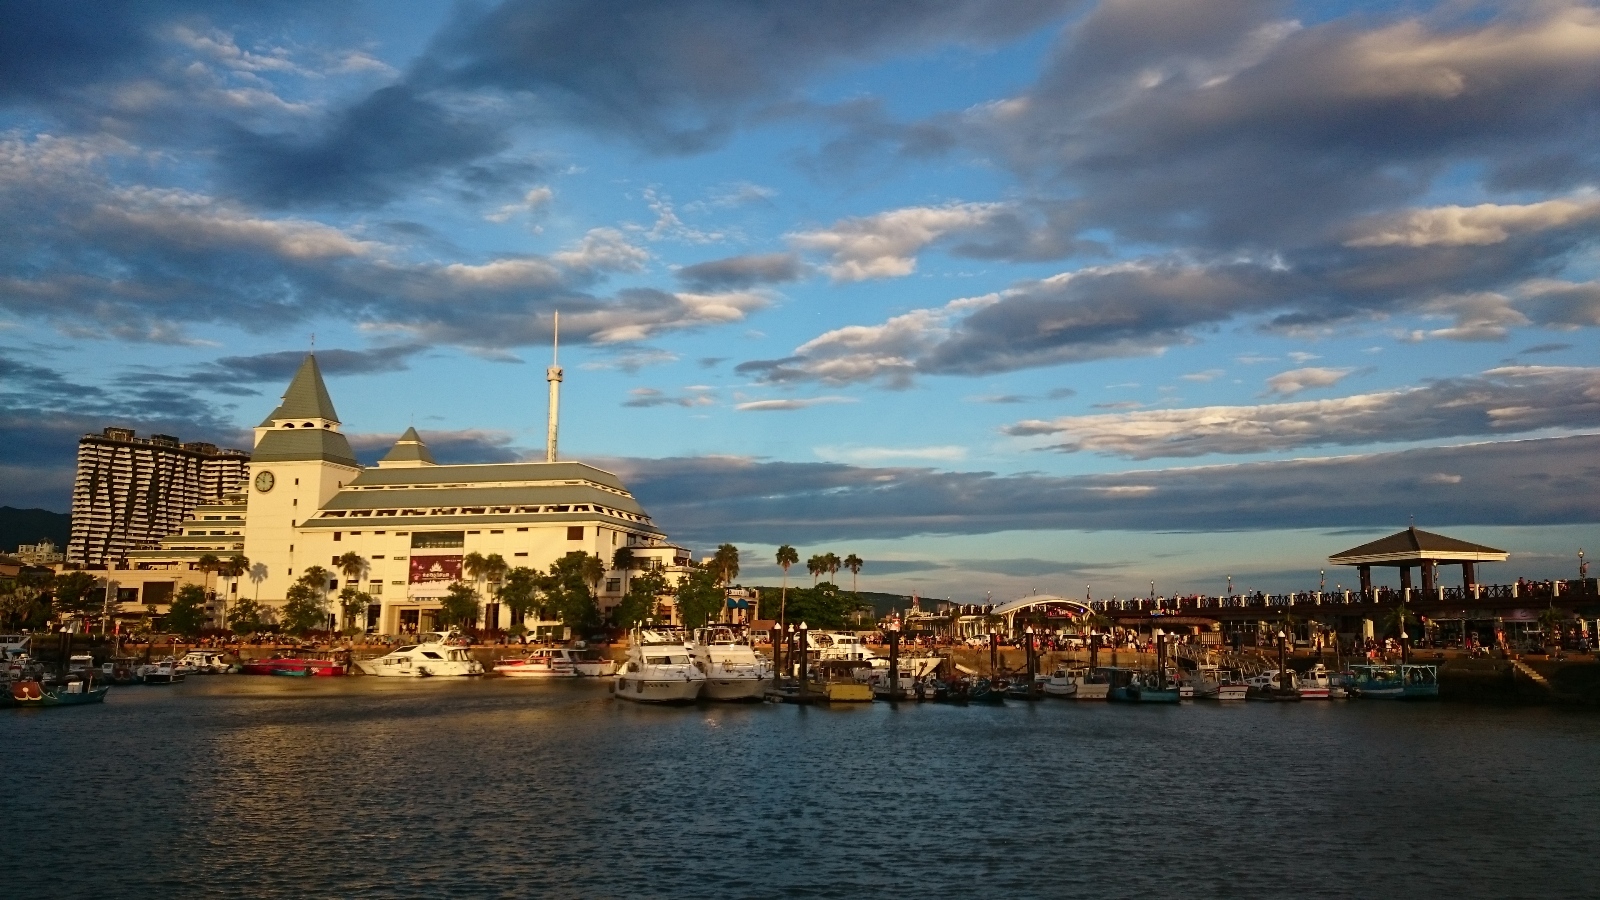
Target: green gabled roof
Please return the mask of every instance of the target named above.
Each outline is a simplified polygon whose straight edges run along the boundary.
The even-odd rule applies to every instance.
[[[340,421],[325,385],[314,354],[308,353],[282,397],[282,402],[262,424],[267,426],[276,419],[323,419],[335,422]]]
[[[359,469],[359,464],[345,435],[328,429],[296,428],[275,428],[265,433],[255,447],[251,460],[253,465],[275,462],[321,460],[340,464]]]
[[[414,427],[409,427],[406,431],[381,461],[386,463],[401,462],[423,462],[431,464],[435,462],[429,451]]]

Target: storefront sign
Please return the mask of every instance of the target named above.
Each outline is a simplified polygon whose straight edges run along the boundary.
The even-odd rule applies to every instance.
[[[461,580],[463,557],[459,555],[439,556],[414,556],[410,560],[410,584],[445,583]]]

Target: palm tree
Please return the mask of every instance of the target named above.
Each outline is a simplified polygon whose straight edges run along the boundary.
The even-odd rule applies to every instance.
[[[462,562],[462,571],[465,576],[472,580],[475,594],[479,584],[486,572],[487,558],[476,551],[474,551],[465,555]]]
[[[315,591],[319,602],[318,608],[326,614],[328,583],[332,573],[319,565],[313,565],[305,570],[299,580],[305,586]]]
[[[819,577],[826,571],[827,562],[824,555],[816,554],[807,559],[807,565],[808,572],[813,576],[813,587],[815,588]]]
[[[783,585],[780,600],[780,614],[778,619],[779,625],[785,624],[786,605],[787,575],[790,567],[799,561],[798,552],[792,546],[785,544],[779,547],[776,552],[776,563],[783,569]]]
[[[634,556],[631,547],[625,545],[618,548],[613,555],[612,569],[620,571],[623,577],[622,582],[622,590],[625,595],[629,591],[630,573],[634,563]]]
[[[1565,614],[1554,607],[1553,602],[1548,608],[1540,613],[1538,619],[1543,630],[1544,642],[1547,652],[1552,643],[1552,637],[1554,637],[1554,643],[1559,646],[1562,627],[1565,621]]]
[[[340,573],[345,576],[347,583],[353,583],[359,589],[359,581],[368,568],[368,561],[360,555],[352,551],[348,551],[337,559],[336,566]],[[352,615],[347,609],[346,613],[345,629],[353,627]]]
[[[717,550],[713,558],[713,565],[720,574],[720,579],[725,588],[731,584],[732,580],[738,577],[740,570],[739,549],[734,545],[725,542]]]
[[[1402,654],[1402,664],[1409,661],[1409,649],[1406,631],[1406,626],[1417,621],[1417,617],[1402,603],[1394,608],[1385,620],[1385,628],[1394,630],[1399,637]]]
[[[225,596],[230,596],[237,591],[237,583],[239,578],[249,573],[251,568],[251,564],[248,558],[242,553],[234,553],[224,563],[225,569],[224,574],[229,578],[230,590]],[[227,603],[225,599],[221,613],[222,622],[227,623]]]
[[[511,568],[501,554],[490,554],[484,560],[484,576],[492,587],[494,600],[498,610],[500,600],[500,594],[504,578]],[[496,626],[498,629],[498,611]]]
[[[830,552],[824,555],[823,559],[825,570],[830,575],[830,581],[833,581],[837,573],[842,566],[842,561],[834,552]]]
[[[860,557],[852,553],[843,560],[842,565],[844,568],[852,573],[852,593],[858,594],[857,583],[857,579],[859,572],[864,566],[864,562]]]

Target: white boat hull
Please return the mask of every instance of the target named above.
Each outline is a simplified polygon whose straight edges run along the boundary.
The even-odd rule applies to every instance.
[[[496,666],[495,671],[502,676],[515,678],[538,679],[569,678],[575,677],[576,673],[572,671],[557,671],[542,667],[522,666]]]
[[[617,665],[616,661],[612,660],[573,662],[574,675],[582,677],[608,677],[614,675]]]
[[[705,681],[701,695],[708,699],[724,701],[758,699],[763,697],[766,685],[765,680],[757,678],[735,678],[713,677]]]
[[[624,675],[615,678],[615,693],[619,699],[644,703],[687,703],[697,700],[705,683],[704,679],[676,679],[660,680]]]
[[[403,666],[399,665],[379,665],[376,660],[356,661],[356,665],[364,674],[379,677],[406,677],[410,678],[433,677],[456,677],[482,675],[482,667],[474,663],[437,662],[431,661],[424,665]]]
[[[1076,697],[1080,686],[1074,683],[1060,684],[1046,681],[1043,687],[1044,695],[1065,699],[1072,699]]]
[[[1103,701],[1108,699],[1110,684],[1079,684],[1073,697],[1077,700]]]

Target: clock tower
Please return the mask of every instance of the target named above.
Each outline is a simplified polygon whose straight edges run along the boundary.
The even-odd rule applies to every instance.
[[[298,547],[297,526],[316,515],[319,509],[361,471],[341,425],[313,354],[308,354],[293,378],[279,406],[255,429],[246,521],[245,552],[251,563],[251,572],[241,589],[265,603],[281,607],[289,586],[312,564],[331,569],[328,559],[313,557],[309,547]]]

